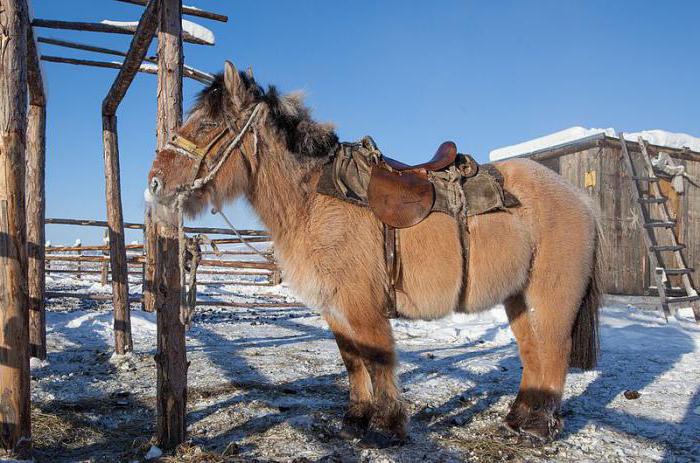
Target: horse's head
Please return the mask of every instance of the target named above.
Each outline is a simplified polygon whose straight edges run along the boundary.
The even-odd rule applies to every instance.
[[[225,202],[242,195],[249,196],[259,178],[257,174],[274,161],[287,165],[289,169],[277,169],[277,174],[270,174],[277,182],[292,181],[291,171],[302,171],[309,160],[323,160],[337,143],[337,137],[332,126],[313,121],[299,94],[279,95],[273,86],[265,92],[255,81],[250,72],[238,72],[232,63],[226,61],[224,75],[218,75],[210,86],[202,92],[186,120],[166,146],[157,152],[148,179],[147,197],[157,220],[174,223],[177,203],[181,204],[184,212],[190,216],[195,216],[211,204],[218,209]]]
[[[209,204],[220,207],[223,202],[246,192],[250,177],[257,167],[258,143],[258,130],[264,108],[260,98],[264,94],[254,81],[250,73],[239,73],[231,62],[226,62],[224,75],[218,75],[210,86],[202,92],[186,120],[165,147],[157,152],[148,177],[147,201],[157,211],[156,218],[173,223],[176,202],[180,200],[185,212],[191,216],[198,214]]]

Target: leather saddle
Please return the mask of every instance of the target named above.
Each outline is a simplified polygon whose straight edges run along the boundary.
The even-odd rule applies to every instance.
[[[413,226],[421,222],[431,213],[435,199],[435,190],[430,178],[431,173],[442,171],[448,169],[456,164],[458,157],[457,148],[454,142],[448,141],[441,144],[433,157],[427,162],[411,166],[385,156],[377,163],[372,166],[370,179],[367,191],[367,198],[369,206],[378,219],[385,224],[395,228],[405,228]],[[478,167],[470,157],[471,163],[459,167],[466,176],[475,175]]]

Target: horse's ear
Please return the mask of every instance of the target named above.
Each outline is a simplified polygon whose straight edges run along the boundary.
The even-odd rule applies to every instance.
[[[242,105],[243,87],[239,73],[234,64],[229,61],[225,61],[224,78],[224,82],[228,93],[231,97],[235,105]]]
[[[253,71],[252,66],[249,66],[246,70],[246,76],[251,80],[253,80],[254,76],[253,75]]]

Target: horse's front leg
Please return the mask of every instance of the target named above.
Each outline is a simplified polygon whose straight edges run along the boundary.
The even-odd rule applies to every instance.
[[[372,382],[368,371],[358,350],[351,339],[343,332],[342,327],[331,318],[326,317],[333,332],[342,358],[348,373],[350,395],[348,407],[343,420],[343,434],[349,437],[362,437],[368,429],[373,413],[373,403]]]
[[[395,377],[396,356],[390,322],[385,317],[381,308],[368,309],[359,307],[355,309],[346,308],[327,319],[338,340],[342,340],[339,345],[351,379],[351,401],[348,413],[351,419],[365,411],[364,406],[358,407],[357,402],[353,402],[353,382],[364,385],[368,384],[364,375],[368,372],[371,379],[372,393],[372,422],[376,427],[386,431],[398,439],[404,439],[407,434],[408,417],[406,409],[401,400]],[[362,361],[364,369],[357,367],[355,353]],[[346,360],[347,355],[350,361]]]

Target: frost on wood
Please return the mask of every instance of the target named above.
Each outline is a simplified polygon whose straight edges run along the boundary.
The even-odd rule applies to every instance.
[[[540,150],[574,142],[592,136],[603,134],[610,137],[619,137],[614,128],[586,128],[578,126],[568,128],[548,135],[520,143],[492,150],[489,154],[489,160],[494,161],[527,154]],[[678,149],[687,148],[693,151],[700,152],[700,138],[683,133],[675,133],[662,130],[646,130],[632,133],[624,133],[626,140],[637,142],[640,136],[649,143],[655,145]]]
[[[215,45],[215,35],[210,29],[188,20],[182,19],[182,27],[183,31],[189,34],[193,37],[211,45]],[[101,23],[114,26],[128,28],[136,27],[139,23],[136,21],[122,21],[102,20]]]

